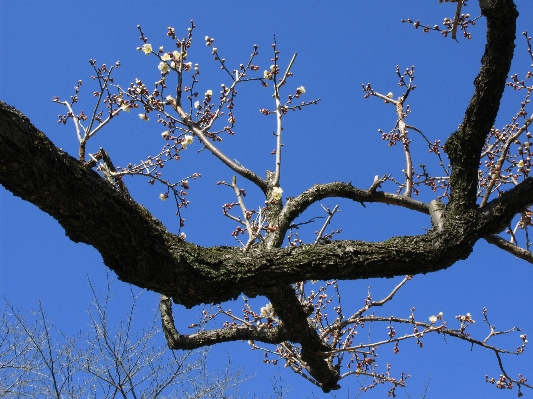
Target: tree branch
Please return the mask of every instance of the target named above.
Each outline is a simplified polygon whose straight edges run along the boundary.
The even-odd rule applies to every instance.
[[[286,233],[293,221],[311,205],[325,198],[335,197],[351,199],[354,201],[362,203],[372,203],[377,202],[392,205],[396,205],[427,214],[429,214],[429,206],[423,202],[415,200],[407,196],[377,191],[373,184],[370,189],[366,190],[359,189],[351,185],[351,183],[335,182],[324,184],[317,184],[303,192],[296,197],[288,199],[278,218],[278,230],[274,232],[280,245]]]
[[[483,238],[491,244],[495,245],[500,248],[530,263],[533,263],[533,253],[520,247],[515,244],[513,244],[502,238],[496,235],[489,235]]]
[[[100,176],[57,148],[21,114],[13,108],[0,103],[0,184],[16,195],[34,204],[55,218],[74,242],[83,242],[96,248],[102,256],[105,264],[117,273],[121,280],[161,293],[188,307],[203,303],[218,303],[235,298],[242,293],[251,297],[269,292],[272,288],[305,280],[358,279],[425,273],[443,269],[468,256],[478,239],[501,231],[517,213],[533,202],[533,178],[528,179],[466,218],[447,218],[448,209],[444,212],[441,232],[434,229],[423,235],[395,237],[384,242],[336,241],[325,244],[313,244],[290,248],[266,248],[255,244],[244,254],[239,248],[225,247],[204,248],[188,243],[171,233],[143,207],[133,201]],[[287,203],[281,219],[291,220],[312,203],[328,196],[351,198],[358,201],[398,204],[424,213],[427,205],[402,196],[359,190],[347,183],[331,183],[313,187]],[[124,232],[128,232],[128,239],[124,239]]]
[[[236,163],[229,158],[219,149],[206,137],[202,128],[197,125],[181,107],[178,106],[174,108],[180,116],[183,122],[208,150],[222,162],[235,172],[255,184],[266,194],[267,186],[266,181],[250,170]]]
[[[452,170],[450,181],[450,202],[456,209],[471,209],[475,207],[479,163],[481,151],[487,135],[494,123],[498,111],[514,52],[514,43],[516,27],[516,20],[518,13],[512,0],[480,0],[481,11],[487,18],[487,41],[480,71],[474,82],[475,91],[465,113],[464,119],[460,129],[448,138],[445,147],[450,159]]]
[[[326,360],[317,353],[322,352],[326,352],[332,349],[326,346],[319,337],[315,329],[309,324],[308,317],[296,295],[293,288],[289,285],[284,285],[269,290],[267,297],[271,302],[276,313],[282,321],[290,341],[300,343],[301,345],[301,355],[302,365],[309,373],[314,378],[319,382],[322,389],[325,393],[339,388],[338,381],[340,377],[339,371],[334,368],[330,368]]]
[[[285,328],[281,327],[263,327],[240,325],[206,331],[201,331],[193,334],[185,335],[180,334],[175,327],[172,311],[172,306],[169,297],[162,295],[160,301],[159,308],[161,313],[162,323],[162,327],[170,349],[176,349],[189,350],[212,345],[218,343],[242,340],[253,340],[271,344],[278,344],[288,339]]]

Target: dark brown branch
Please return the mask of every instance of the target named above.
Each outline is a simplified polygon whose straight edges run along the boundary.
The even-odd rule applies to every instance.
[[[55,218],[65,229],[67,235],[75,242],[83,242],[96,248],[101,254],[106,265],[116,272],[121,280],[167,295],[175,302],[190,307],[204,303],[218,303],[235,298],[242,293],[251,297],[266,293],[272,288],[304,280],[361,279],[424,273],[441,270],[468,256],[477,240],[490,234],[499,233],[517,213],[533,202],[533,179],[528,179],[491,202],[481,210],[472,210],[467,218],[447,217],[448,209],[444,212],[442,230],[418,236],[396,237],[381,243],[357,241],[335,241],[331,243],[304,245],[298,248],[268,249],[253,245],[245,255],[237,248],[224,247],[204,248],[185,242],[170,232],[145,209],[126,196],[97,174],[57,148],[23,116],[17,111],[4,104],[0,105],[0,184],[18,196],[34,204]],[[328,185],[320,185],[295,198],[287,207],[295,215],[313,201],[332,194],[367,201],[379,199],[389,200],[385,193],[370,194],[344,183],[332,183]],[[419,211],[425,207],[405,198],[406,204],[414,203]],[[400,197],[392,196],[390,201],[405,201]],[[301,209],[290,205],[300,203]]]
[[[190,350],[212,345],[219,343],[242,340],[252,340],[272,344],[278,344],[287,340],[287,335],[284,327],[266,327],[262,328],[254,325],[247,326],[245,325],[231,326],[224,328],[198,332],[193,334],[183,335],[179,333],[175,327],[172,311],[172,305],[169,298],[162,294],[159,307],[161,314],[163,331],[170,349]]]
[[[295,294],[294,289],[289,285],[284,285],[272,289],[268,291],[267,296],[271,302],[277,315],[282,321],[290,341],[299,343],[301,346],[301,353],[300,357],[305,364],[303,366],[309,373],[314,378],[319,382],[322,389],[326,393],[332,390],[339,389],[338,381],[340,377],[339,371],[334,368],[330,368],[326,360],[318,354],[333,349],[326,346],[319,337],[315,328],[310,325],[308,317],[302,305]]]
[[[475,90],[471,100],[467,108],[461,128],[450,136],[445,145],[452,167],[450,182],[451,189],[450,198],[454,208],[461,209],[473,209],[476,205],[476,194],[480,154],[487,135],[494,123],[498,110],[513,56],[516,25],[516,20],[518,13],[512,0],[480,0],[481,11],[487,18],[487,41],[480,71],[474,82]]]
[[[280,246],[283,239],[292,222],[311,205],[325,198],[333,197],[350,199],[357,202],[364,203],[373,203],[377,202],[392,205],[396,205],[427,214],[429,214],[429,206],[421,201],[418,201],[406,196],[379,191],[376,191],[374,186],[367,190],[362,190],[355,187],[349,183],[337,182],[324,184],[317,184],[303,192],[296,197],[288,199],[279,217],[278,229],[274,235],[277,245],[273,246]]]

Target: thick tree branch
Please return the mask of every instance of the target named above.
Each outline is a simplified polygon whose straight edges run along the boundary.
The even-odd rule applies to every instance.
[[[452,170],[450,181],[451,192],[450,197],[453,207],[459,209],[470,209],[475,207],[480,154],[487,135],[494,123],[498,110],[513,56],[516,25],[516,20],[518,13],[512,0],[480,0],[480,5],[482,12],[487,18],[487,41],[480,71],[474,82],[475,90],[471,100],[467,108],[463,122],[459,130],[451,135],[447,141],[445,147],[450,159]]]
[[[334,368],[330,368],[324,357],[320,356],[319,353],[328,351],[333,348],[326,347],[318,335],[315,328],[310,325],[308,317],[302,305],[295,294],[294,289],[289,285],[284,285],[269,290],[267,296],[271,302],[276,313],[283,322],[290,340],[301,344],[301,359],[305,363],[303,366],[319,383],[324,392],[328,392],[340,388],[337,382],[340,377],[339,371]]]
[[[490,234],[498,233],[511,221],[513,216],[533,202],[533,179],[528,179],[491,202],[481,210],[472,210],[468,218],[449,217],[445,210],[441,232],[433,230],[424,235],[416,236],[394,237],[384,242],[338,241],[327,244],[314,244],[297,247],[265,249],[257,244],[244,254],[239,248],[222,247],[204,248],[185,242],[171,233],[145,209],[123,194],[100,176],[57,148],[23,116],[16,110],[2,103],[0,111],[0,183],[16,195],[34,204],[58,220],[72,240],[93,246],[100,252],[106,265],[116,272],[121,280],[161,293],[188,307],[203,303],[218,303],[235,298],[243,292],[251,297],[269,292],[273,288],[304,280],[359,279],[425,273],[443,269],[468,256],[477,240]],[[343,183],[333,183],[308,190],[312,195],[303,194],[292,201],[301,202],[302,209],[292,208],[294,216],[313,200],[333,194],[328,188],[340,187],[338,195],[368,201],[379,197],[388,198],[385,193],[370,194]],[[412,202],[414,208],[421,211],[425,207]],[[401,198],[390,197],[395,201],[405,201]]]

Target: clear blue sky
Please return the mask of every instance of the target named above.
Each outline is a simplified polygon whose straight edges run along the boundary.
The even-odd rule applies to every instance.
[[[284,66],[295,52],[299,52],[288,87],[306,86],[305,100],[322,98],[320,104],[289,115],[285,119],[282,185],[284,196],[294,196],[316,183],[350,181],[359,188],[369,188],[375,175],[392,173],[400,179],[404,156],[400,147],[387,148],[376,129],[391,130],[396,118],[392,108],[376,98],[363,99],[360,84],[369,82],[379,92],[400,95],[395,69],[415,65],[417,89],[411,94],[409,123],[424,131],[431,140],[444,139],[457,128],[471,95],[484,44],[484,18],[472,30],[473,40],[447,41],[437,33],[425,34],[399,21],[409,17],[433,25],[454,14],[455,5],[424,1],[386,2],[363,1],[221,2],[100,1],[11,2],[0,0],[0,99],[24,112],[59,148],[76,155],[77,142],[73,125],[57,125],[57,115],[66,110],[50,101],[56,95],[67,100],[79,78],[84,81],[77,111],[93,109],[90,58],[109,65],[120,59],[122,65],[114,79],[124,88],[138,76],[150,85],[159,77],[156,60],[134,50],[141,44],[136,26],[140,24],[154,48],[173,45],[166,35],[166,26],[173,26],[181,37],[193,18],[197,26],[189,60],[200,65],[200,90],[216,90],[227,80],[204,44],[204,36],[214,37],[217,48],[232,69],[247,61],[253,45],[258,44],[261,71],[270,65],[271,43],[275,33]],[[0,294],[26,309],[34,309],[39,298],[52,319],[66,332],[75,332],[86,327],[90,294],[86,274],[103,289],[106,269],[99,254],[89,246],[71,243],[55,220],[0,187]],[[471,333],[482,339],[489,333],[482,321],[481,310],[487,306],[492,323],[501,330],[516,326],[533,335],[533,270],[531,265],[480,241],[471,256],[442,272],[415,277],[380,314],[407,317],[412,306],[421,320],[442,311],[452,327],[455,315],[470,312],[477,322]],[[515,397],[517,392],[500,392],[483,382],[485,374],[500,376],[494,354],[452,339],[426,337],[424,349],[415,348],[415,342],[404,343],[398,356],[385,349],[379,361],[392,363],[395,374],[405,371],[412,375],[407,389],[398,391],[399,397],[419,397],[429,379],[429,397]],[[196,155],[200,144],[194,143],[179,162],[164,170],[169,178],[179,179],[198,171],[204,177],[191,183],[189,208],[185,211],[187,240],[202,245],[235,245],[230,233],[236,226],[219,212],[223,203],[235,201],[231,189],[215,185],[218,180],[231,180],[233,173],[205,151]],[[270,91],[256,84],[241,87],[236,103],[237,135],[225,138],[220,148],[263,177],[266,169],[274,168],[272,131],[276,120],[260,115],[257,109],[273,107]],[[397,235],[421,234],[431,226],[429,217],[386,205],[361,205],[330,198],[322,204],[332,207],[339,204],[343,212],[334,218],[332,229],[343,228],[340,239],[382,240]],[[104,146],[117,166],[137,161],[160,150],[162,128],[153,121],[143,122],[133,113],[121,115],[89,142],[88,153]],[[219,345],[213,352],[225,363],[225,350],[230,353],[233,363],[258,376],[242,388],[246,392],[270,392],[270,377],[281,372],[292,398],[306,396],[326,397],[321,391],[288,370],[262,364],[262,356],[243,343]],[[140,177],[125,180],[134,198],[144,205],[172,231],[178,231],[172,203],[158,200],[163,188],[150,186]],[[533,15],[530,0],[515,0],[520,13],[515,61],[511,73],[525,74],[530,63],[521,31],[533,28]],[[355,282],[342,286],[344,300],[355,307],[363,303],[369,284],[375,300],[389,291],[400,279]],[[523,356],[505,358],[508,372],[515,377],[521,371],[532,380],[531,367],[533,359],[528,348]],[[504,98],[496,125],[504,126],[519,107],[520,95],[509,92]],[[414,164],[427,163],[433,171],[439,170],[416,135],[413,148]],[[139,326],[151,320],[158,296],[148,293],[138,316]],[[338,397],[355,396],[360,383],[355,378],[342,380]],[[247,190],[247,205],[255,207],[263,202],[258,190],[240,181]],[[115,304],[127,306],[127,287],[117,282]],[[199,311],[178,310],[184,326],[196,320]],[[512,350],[520,343],[517,336],[496,341]],[[379,387],[365,397],[384,397],[386,388]],[[321,214],[318,206],[309,210],[302,220]],[[471,0],[467,11],[478,16],[477,2]],[[302,236],[309,240],[319,225],[314,225]],[[419,195],[424,202],[434,199],[428,191]],[[240,310],[241,301],[226,307]],[[265,300],[256,300],[258,308]]]

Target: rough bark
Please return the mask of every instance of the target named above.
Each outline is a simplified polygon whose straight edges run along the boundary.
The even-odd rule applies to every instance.
[[[476,205],[477,173],[482,145],[495,120],[513,54],[517,12],[512,0],[479,1],[488,22],[487,43],[480,72],[474,83],[475,90],[460,129],[449,137],[446,147],[452,166],[450,203],[444,208],[439,206],[438,225],[424,235],[396,237],[383,242],[343,241],[278,249],[290,223],[311,204],[328,197],[344,197],[359,202],[382,202],[430,214],[430,206],[407,197],[369,189],[359,189],[347,183],[332,183],[315,186],[287,202],[277,216],[278,230],[270,241],[272,248],[255,246],[245,253],[234,247],[201,247],[184,241],[170,232],[144,208],[85,165],[59,149],[20,112],[0,101],[0,183],[14,194],[32,203],[58,220],[71,240],[91,245],[99,251],[106,265],[116,272],[121,280],[161,293],[175,302],[190,307],[204,303],[220,303],[244,293],[249,296],[264,295],[269,298],[282,322],[282,327],[269,331],[250,328],[237,328],[189,336],[180,335],[174,328],[167,298],[162,308],[167,338],[173,348],[190,348],[231,340],[249,339],[272,343],[289,340],[301,344],[301,359],[307,363],[309,372],[321,385],[324,391],[338,388],[339,373],[317,354],[328,350],[308,322],[304,306],[296,298],[290,284],[300,281],[334,279],[349,280],[419,274],[441,270],[470,255],[476,240],[502,231],[516,214],[533,203],[533,178],[529,178],[480,209]]]

